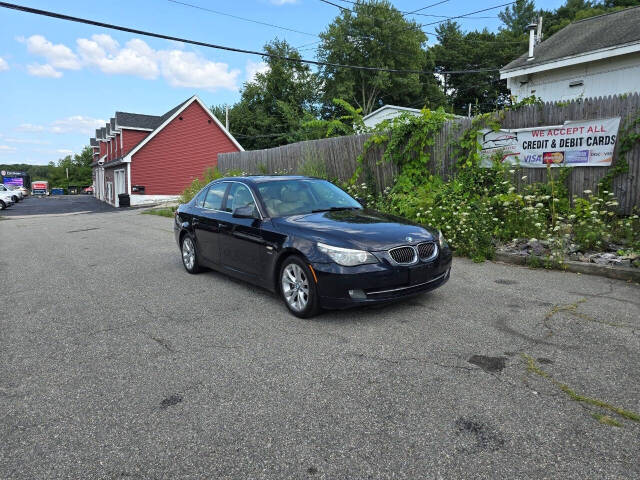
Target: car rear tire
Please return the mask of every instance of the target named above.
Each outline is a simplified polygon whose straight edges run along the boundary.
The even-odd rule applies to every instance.
[[[202,270],[199,264],[197,251],[194,240],[191,235],[187,234],[183,237],[181,244],[181,254],[183,265],[189,274],[197,274]]]
[[[291,256],[284,261],[281,267],[279,277],[279,292],[285,304],[291,313],[300,318],[308,318],[315,315],[320,311],[318,294],[315,279],[308,265],[299,256]]]

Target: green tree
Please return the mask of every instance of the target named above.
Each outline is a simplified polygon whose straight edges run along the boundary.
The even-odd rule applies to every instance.
[[[80,154],[75,154],[74,156],[68,155],[60,159],[56,162],[50,162],[48,166],[48,179],[51,187],[56,187],[67,188],[71,185],[81,187],[91,185],[92,181],[92,170],[91,165],[93,158],[92,147],[86,146]]]
[[[346,64],[420,71],[433,71],[433,58],[422,48],[427,38],[416,22],[407,19],[386,0],[373,0],[369,2],[353,4],[353,10],[344,9],[320,36],[322,40],[318,49],[318,57],[321,61],[334,64]],[[417,103],[434,107],[442,103],[443,95],[433,74],[406,73],[402,74],[325,66],[320,68],[320,75],[323,81],[323,115],[327,118],[336,116],[334,99],[339,98],[362,109],[363,116],[385,104],[406,106]]]
[[[471,104],[473,114],[489,111],[500,108],[509,102],[509,92],[504,81],[500,81],[498,69],[520,55],[527,48],[524,35],[516,36],[508,29],[497,34],[484,30],[465,33],[461,31],[459,24],[455,22],[444,22],[436,28],[439,43],[431,48],[435,58],[436,70],[441,72],[467,70],[482,70],[478,72],[459,74],[442,74],[442,80],[445,86],[449,105],[448,109],[454,113],[463,114],[468,113],[468,105]]]
[[[533,0],[517,0],[513,5],[508,6],[498,14],[499,19],[504,23],[504,30],[508,30],[516,35],[520,35],[524,33],[528,25],[536,21],[536,15],[535,6]]]
[[[229,112],[230,130],[245,149],[261,149],[286,144],[297,140],[300,127],[304,120],[315,116],[318,94],[318,81],[307,64],[266,56],[264,60],[268,68],[264,72],[256,74],[255,79],[244,84],[240,101],[231,107]],[[286,42],[276,39],[264,46],[264,51],[272,55],[297,59],[301,58],[298,51]],[[225,118],[224,106],[215,106],[210,109],[224,124]]]

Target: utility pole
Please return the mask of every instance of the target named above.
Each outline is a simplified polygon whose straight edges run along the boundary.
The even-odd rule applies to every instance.
[[[225,121],[226,130],[229,131],[229,110],[228,105],[229,104],[225,105],[225,113],[226,123]]]
[[[66,172],[66,177],[68,181],[69,178],[69,172],[68,167],[65,168]]]
[[[471,118],[471,103],[469,103],[468,106],[468,118]]]

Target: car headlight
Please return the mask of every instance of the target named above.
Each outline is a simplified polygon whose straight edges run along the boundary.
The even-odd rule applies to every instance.
[[[319,250],[329,256],[337,264],[345,266],[353,266],[371,263],[376,263],[378,262],[377,258],[367,251],[342,248],[328,245],[321,243],[317,244]]]
[[[444,248],[445,244],[446,246],[446,241],[441,231],[439,231],[438,241],[440,248]]]

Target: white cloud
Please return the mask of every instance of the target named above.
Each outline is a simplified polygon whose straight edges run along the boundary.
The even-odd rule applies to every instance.
[[[4,71],[9,70],[9,66],[6,60],[4,60],[1,56],[0,58],[0,72]]]
[[[4,141],[8,143],[25,144],[40,145],[44,145],[50,143],[47,141],[40,140],[34,139],[28,139],[18,138],[8,137],[4,137],[3,140]]]
[[[98,67],[103,72],[109,74],[127,74],[141,77],[147,79],[155,79],[158,74],[158,68],[155,51],[148,46],[143,40],[133,39],[126,43],[125,48],[119,49],[119,44],[108,35],[102,35],[94,35],[91,40],[81,38],[77,40],[78,52],[83,61],[87,65]]]
[[[30,53],[44,57],[52,67],[63,69],[77,70],[81,69],[81,64],[76,54],[68,47],[62,44],[54,44],[41,35],[33,35],[25,40],[27,48]]]
[[[268,63],[262,62],[256,62],[249,60],[246,64],[245,68],[246,76],[246,82],[253,82],[257,73],[266,73],[269,69]]]
[[[54,152],[56,153],[64,155],[69,155],[73,154],[73,151],[68,149],[58,149]]]
[[[75,51],[62,44],[55,45],[41,35],[34,35],[25,40],[18,38],[19,41],[26,42],[29,52],[45,57],[49,63],[45,65],[33,65],[30,73],[43,76],[58,77],[62,74],[54,69],[77,69],[85,67],[94,67],[107,74],[119,74],[136,76],[146,79],[155,79],[161,76],[172,86],[215,90],[221,88],[232,90],[238,89],[238,78],[242,72],[238,70],[231,70],[228,64],[209,60],[197,53],[183,50],[183,45],[176,49],[155,50],[144,41],[136,38],[130,39],[123,47],[108,34],[101,34],[86,38],[77,38]]]
[[[29,123],[25,123],[18,126],[15,130],[26,132],[49,132],[58,134],[73,133],[78,133],[86,135],[90,135],[94,133],[96,128],[104,126],[106,121],[102,119],[97,119],[80,115],[76,115],[57,120],[48,125],[38,125]]]
[[[226,63],[213,62],[206,59],[195,53],[178,50],[158,51],[163,75],[167,81],[171,86],[201,88],[211,90],[215,90],[219,88],[225,88],[231,90],[237,89],[237,79],[240,74],[240,70],[230,70]]]
[[[5,145],[0,145],[0,154],[7,153],[11,153],[16,151],[16,148],[11,146]]]
[[[105,125],[106,121],[101,119],[96,119],[79,115],[77,115],[54,121],[48,128],[49,131],[53,133],[80,133],[89,135],[94,133],[95,129]]]
[[[33,76],[53,78],[59,78],[63,76],[62,72],[55,70],[54,67],[48,64],[39,64],[35,63],[27,66],[28,73]]]
[[[37,125],[29,123],[24,123],[15,128],[19,131],[30,132],[39,132],[44,131],[45,127],[41,125]]]

